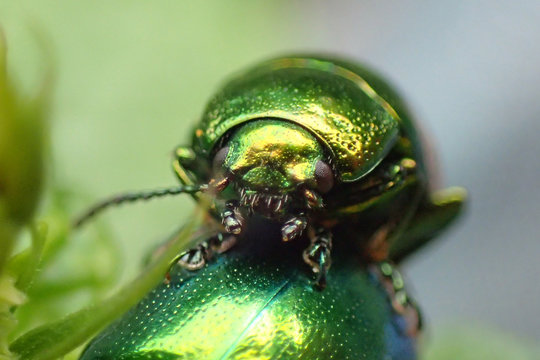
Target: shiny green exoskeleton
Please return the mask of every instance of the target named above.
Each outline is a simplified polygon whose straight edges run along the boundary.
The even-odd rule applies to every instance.
[[[300,359],[415,359],[415,338],[421,322],[416,306],[406,294],[401,277],[393,266],[430,240],[457,216],[463,204],[465,193],[460,187],[435,191],[416,127],[401,99],[384,80],[363,66],[337,59],[299,56],[271,60],[240,74],[223,87],[210,101],[194,131],[191,145],[177,148],[173,166],[183,186],[176,189],[120,196],[94,207],[78,223],[111,204],[184,192],[190,193],[198,200],[202,191],[212,198],[205,235],[194,242],[195,246],[179,255],[176,268],[171,270],[170,281],[159,287],[122,319],[94,340],[84,353],[83,359]],[[314,287],[306,268],[317,274]]]
[[[415,125],[400,98],[382,79],[364,67],[340,60],[309,57],[286,57],[267,62],[239,75],[222,88],[210,101],[196,129],[191,146],[178,148],[174,167],[181,181],[186,185],[208,183],[218,199],[214,213],[221,216],[225,231],[215,240],[186,253],[179,261],[190,270],[202,267],[214,252],[229,248],[252,214],[262,215],[282,224],[282,238],[285,242],[308,237],[309,243],[303,255],[304,260],[318,275],[318,284],[324,287],[326,274],[331,262],[332,236],[339,236],[338,242],[353,242],[367,263],[388,259],[399,261],[431,238],[456,216],[463,200],[463,190],[454,188],[432,194],[429,174]]]
[[[297,252],[302,250],[297,246],[283,248],[278,242],[272,242],[270,237],[279,236],[279,229],[264,229],[263,236],[249,229],[250,235],[269,242],[265,244],[255,241],[245,242],[219,257],[197,272],[186,271],[177,266],[171,269],[169,280],[152,291],[134,308],[95,338],[84,351],[81,360],[182,359],[190,360],[221,359],[251,360],[258,359],[305,359],[314,360],[337,359],[381,359],[412,360],[416,358],[416,324],[405,316],[396,314],[385,288],[385,279],[376,268],[359,266],[357,258],[349,256],[346,247],[336,249],[334,265],[330,274],[327,288],[322,292],[313,288],[307,269],[298,266]]]

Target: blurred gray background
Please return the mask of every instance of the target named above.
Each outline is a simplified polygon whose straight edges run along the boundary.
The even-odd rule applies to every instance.
[[[282,54],[307,51],[341,54],[368,63],[387,76],[399,88],[422,123],[436,149],[444,185],[462,185],[470,191],[470,202],[465,217],[433,245],[412,258],[404,268],[408,281],[424,311],[432,338],[444,326],[478,326],[499,329],[502,333],[536,342],[540,340],[540,311],[538,307],[540,271],[540,179],[540,2],[459,1],[445,2],[407,1],[392,4],[375,1],[342,1],[206,2],[84,1],[26,1],[10,2],[1,0],[0,20],[11,46],[10,61],[23,87],[30,89],[38,82],[42,64],[29,28],[36,27],[51,39],[58,65],[52,142],[55,180],[85,192],[89,201],[120,191],[170,185],[176,183],[169,166],[171,149],[188,140],[188,131],[202,111],[205,101],[229,74],[262,59]],[[126,279],[139,268],[142,255],[185,220],[193,206],[188,199],[176,198],[112,211],[105,216],[124,247]]]

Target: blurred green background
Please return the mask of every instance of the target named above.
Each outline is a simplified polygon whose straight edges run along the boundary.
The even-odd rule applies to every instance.
[[[365,61],[392,78],[424,122],[438,151],[445,184],[466,186],[472,194],[468,217],[438,245],[423,252],[406,269],[418,299],[427,314],[428,334],[426,341],[436,359],[465,358],[463,349],[480,348],[484,359],[534,359],[533,344],[540,340],[540,313],[535,302],[540,293],[533,283],[540,274],[538,262],[538,179],[540,175],[537,158],[540,109],[536,98],[540,91],[540,52],[538,41],[540,10],[535,2],[458,2],[430,4],[414,0],[393,6],[376,2],[272,1],[207,1],[203,2],[143,1],[0,1],[0,25],[4,28],[9,46],[9,68],[23,91],[30,92],[41,82],[45,64],[36,42],[36,32],[49,39],[57,75],[52,113],[51,165],[48,183],[64,186],[79,196],[69,209],[76,214],[95,200],[117,192],[175,185],[170,163],[173,147],[187,142],[192,124],[198,119],[209,96],[232,73],[258,61],[281,54],[307,51],[339,54]],[[178,197],[111,210],[99,218],[110,226],[122,260],[115,265],[122,282],[132,277],[140,267],[143,256],[183,222],[194,207],[189,199]],[[92,248],[89,242],[92,223],[72,243],[62,271],[72,266],[86,271],[85,252]],[[109,255],[93,257],[93,269],[111,268]],[[65,308],[78,309],[77,300]],[[500,349],[493,346],[494,342],[507,344]]]

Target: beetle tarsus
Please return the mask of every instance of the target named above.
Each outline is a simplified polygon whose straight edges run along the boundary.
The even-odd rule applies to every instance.
[[[288,242],[301,236],[307,225],[307,219],[302,214],[298,216],[294,216],[284,223],[281,230],[282,238],[283,242]]]
[[[208,242],[213,253],[221,254],[227,251],[231,248],[236,244],[236,236],[228,234],[219,233],[209,239]]]
[[[326,280],[327,276],[328,266],[325,264],[329,263],[330,252],[328,250],[327,252],[321,251],[319,255],[319,269],[316,281],[316,285],[318,289],[323,290],[325,289],[327,282]]]
[[[403,277],[393,264],[388,261],[381,261],[375,268],[375,272],[379,277],[388,295],[391,306],[394,311],[405,318],[406,322],[406,327],[403,329],[408,335],[413,336],[417,335],[422,326],[422,317],[416,302],[410,297],[405,288]]]
[[[205,266],[211,256],[211,250],[207,241],[203,241],[194,248],[188,250],[182,253],[179,257],[177,263],[183,268],[187,270],[193,271],[198,270]]]
[[[388,190],[397,186],[403,183],[407,178],[409,176],[415,172],[417,166],[416,161],[410,158],[403,158],[397,163],[392,164],[386,171],[384,176],[386,179],[382,191]]]
[[[313,272],[317,274],[316,285],[322,290],[326,285],[326,276],[331,264],[331,258],[332,238],[330,233],[325,230],[314,237],[310,246],[304,251],[303,256],[305,262],[312,268]]]
[[[219,233],[202,242],[195,247],[186,251],[179,255],[177,262],[184,269],[192,271],[198,270],[204,267],[214,256],[215,253],[220,254],[230,249],[236,242],[236,238],[234,235]]]
[[[226,208],[221,215],[222,220],[222,224],[224,225],[226,231],[231,234],[237,235],[241,233],[243,225],[243,220],[241,216],[238,211],[239,205],[237,201],[228,201],[226,204]]]

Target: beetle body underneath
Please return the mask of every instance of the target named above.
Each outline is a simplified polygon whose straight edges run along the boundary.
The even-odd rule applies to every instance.
[[[247,242],[222,255],[197,272],[186,271],[177,265],[171,269],[169,279],[151,292],[136,306],[97,336],[83,352],[81,360],[136,359],[185,359],[202,360],[225,359],[310,359],[371,359],[414,360],[416,356],[416,327],[413,314],[396,315],[385,289],[385,280],[376,269],[360,267],[348,253],[347,248],[337,248],[334,254],[335,263],[329,276],[328,285],[324,292],[314,290],[304,268],[298,266],[297,252],[303,248],[295,242],[285,249],[277,242],[272,242],[271,238],[279,235],[279,228],[269,228],[258,222],[247,229],[246,239],[260,240]]]

